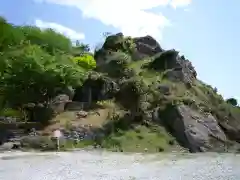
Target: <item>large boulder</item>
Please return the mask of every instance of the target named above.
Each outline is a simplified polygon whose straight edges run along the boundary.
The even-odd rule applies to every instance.
[[[164,111],[160,111],[159,116],[163,123],[169,130],[178,140],[181,144],[187,148],[192,152],[215,151],[224,152],[226,147],[227,139],[224,133],[218,124],[217,120],[210,114],[206,114],[204,115],[184,105],[175,106],[169,105]]]
[[[187,84],[188,83],[192,84],[192,81],[197,78],[197,74],[195,70],[190,61],[185,59],[184,56],[178,56],[179,52],[173,49],[171,50],[169,50],[162,52],[155,56],[155,58],[151,64],[150,62],[149,68],[153,69],[157,71],[166,71],[165,76],[167,78],[173,81],[181,81]]]
[[[55,89],[55,93],[56,95],[63,94],[68,96],[71,101],[73,97],[75,93],[75,92],[73,88],[74,87],[69,86],[67,87],[61,88],[57,88]]]
[[[102,66],[100,65],[105,64],[108,59],[112,59],[116,58],[113,56],[112,58],[112,54],[118,52],[124,53],[131,56],[132,54],[135,50],[135,44],[132,38],[130,37],[124,37],[122,33],[118,33],[118,34],[111,35],[107,37],[102,47],[96,53],[95,51],[94,59],[96,60],[97,66]]]
[[[135,59],[141,59],[147,57],[153,56],[157,54],[158,53],[162,52],[163,50],[160,45],[153,37],[149,36],[144,36],[142,37],[134,38],[134,42],[136,46],[136,51],[134,52],[135,56],[134,60]]]
[[[65,108],[65,106],[69,101],[70,103],[70,99],[68,95],[64,94],[59,94],[50,101],[50,105],[49,105],[51,109],[52,109],[55,114],[57,114],[63,112],[64,112]]]
[[[229,116],[228,118],[226,115],[225,120],[221,120],[220,119],[219,124],[229,138],[230,139],[238,142],[239,144],[240,142],[240,111],[236,111],[235,114],[231,114],[230,118]],[[240,107],[235,107],[238,108]]]
[[[51,119],[58,114],[64,112],[66,104],[70,102],[72,102],[71,101],[68,95],[64,94],[58,94],[47,102],[39,103],[29,103],[24,105],[25,110],[28,112],[28,117],[31,122],[35,122],[48,123],[50,119]]]
[[[211,110],[211,113],[215,115],[218,120],[218,122],[220,126],[224,131],[226,135],[227,135],[229,139],[234,141],[240,143],[240,108],[239,106],[235,106],[224,101],[222,97],[220,97],[220,98],[217,102],[215,99],[215,101],[210,110]],[[210,96],[209,98],[211,98],[211,102],[213,102],[214,98]]]
[[[116,51],[120,50],[124,51],[124,47],[123,47],[125,42],[124,41],[124,37],[123,33],[116,33],[118,34],[109,35],[106,39],[103,45],[103,49],[108,50]]]
[[[133,38],[125,36],[121,33],[116,33],[118,34],[111,35],[107,37],[101,49],[100,49],[95,53],[95,57],[94,57],[96,60],[98,65],[100,65],[105,62],[105,58],[109,56],[111,52],[122,52],[127,54],[131,56],[132,61],[139,60],[140,60],[146,57],[150,57],[155,55],[158,53],[162,52],[163,50],[159,44],[154,38],[150,36],[146,36]]]

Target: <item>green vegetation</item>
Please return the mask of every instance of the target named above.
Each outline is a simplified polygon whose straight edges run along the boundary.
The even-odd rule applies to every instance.
[[[120,130],[120,129],[116,132],[113,133],[106,138],[101,144],[103,148],[105,148],[109,149],[113,151],[132,152],[159,152],[168,151],[171,149],[171,145],[173,145],[174,140],[171,139],[169,134],[162,128],[156,126],[148,127],[147,127],[143,125],[139,125],[127,131]]]
[[[0,111],[0,116],[11,117],[16,117],[21,119],[21,117],[22,119],[24,115],[23,115],[21,111],[9,108],[5,108]]]
[[[92,70],[96,68],[96,61],[94,59],[92,55],[88,54],[82,54],[84,55],[78,56],[73,58],[73,62],[74,62],[81,67],[87,70]]]
[[[115,52],[123,52],[129,54],[130,54],[134,51],[136,47],[134,42],[132,38],[130,37],[125,37],[121,34],[117,35],[119,36],[112,36],[110,35],[106,37],[106,40],[103,46],[104,49],[109,50]]]
[[[237,106],[238,104],[237,100],[234,98],[230,98],[226,100],[226,102],[234,106]]]
[[[225,101],[222,96],[218,94],[216,88],[213,88],[205,83],[198,80],[194,80],[191,88],[190,89],[182,82],[174,82],[166,78],[165,78],[164,74],[169,70],[162,70],[164,66],[163,61],[159,64],[155,65],[161,69],[161,72],[150,69],[149,71],[149,65],[151,68],[156,66],[153,64],[159,61],[158,56],[156,61],[147,59],[143,61],[135,62],[131,63],[130,66],[132,68],[138,73],[142,80],[146,85],[150,87],[151,91],[148,90],[148,92],[153,92],[152,96],[157,96],[157,101],[159,102],[154,102],[163,107],[167,104],[184,104],[192,107],[192,108],[205,113],[211,113],[221,120],[225,121],[224,117],[236,117],[234,118],[240,117],[240,109],[237,105],[236,99],[232,98]],[[162,95],[154,90],[156,84],[163,84],[169,87],[170,91],[169,95]],[[162,57],[163,55],[159,56]]]
[[[1,26],[0,49],[0,88],[0,104],[2,108],[10,107],[14,109],[22,109],[23,106],[28,103],[42,103],[46,102],[55,95],[57,88],[65,88],[69,86],[75,87],[81,85],[86,77],[86,74],[89,69],[95,68],[96,64],[93,58],[90,54],[85,54],[86,47],[81,44],[72,45],[71,41],[63,35],[57,33],[50,29],[42,30],[36,27],[28,26],[15,26],[7,23],[2,17],[0,21]],[[79,56],[76,55],[78,51]]]

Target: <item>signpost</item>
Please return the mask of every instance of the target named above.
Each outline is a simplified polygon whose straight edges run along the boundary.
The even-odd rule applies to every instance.
[[[56,141],[56,145],[58,152],[60,148],[60,138],[62,135],[62,134],[60,130],[56,130],[53,132],[53,136]]]

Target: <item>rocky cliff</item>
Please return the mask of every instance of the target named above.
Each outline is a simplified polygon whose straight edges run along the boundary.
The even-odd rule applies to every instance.
[[[95,58],[98,65],[97,71],[110,79],[116,86],[113,97],[117,103],[131,114],[129,121],[136,122],[146,121],[156,123],[166,128],[177,140],[181,145],[187,148],[192,152],[213,151],[226,151],[231,145],[240,141],[240,108],[225,102],[222,96],[218,94],[216,89],[198,80],[196,70],[190,61],[173,49],[169,50],[164,50],[155,39],[149,36],[135,38],[125,37],[120,33],[107,37],[105,42],[100,50],[95,53]]]
[[[147,144],[143,145],[155,144],[159,151],[163,151],[162,143],[173,145],[176,139],[176,143],[187,149],[191,152],[200,152],[213,151],[224,152],[229,151],[238,146],[240,142],[240,107],[232,105],[223,99],[216,89],[198,79],[196,70],[190,61],[173,49],[168,50],[164,50],[160,45],[153,37],[149,36],[135,38],[129,37],[125,37],[121,32],[107,37],[101,49],[95,52],[94,56],[97,66],[94,70],[89,72],[87,77],[82,85],[78,87],[59,89],[56,97],[51,99],[47,104],[29,104],[25,107],[30,113],[31,121],[39,121],[43,122],[47,119],[46,114],[52,117],[65,111],[76,110],[83,110],[88,111],[87,109],[94,104],[108,100],[113,102],[115,109],[110,118],[108,112],[100,113],[98,119],[91,116],[90,121],[96,122],[99,118],[112,119],[97,131],[105,134],[105,138],[96,139],[103,147],[106,140],[115,146],[122,146],[119,142],[119,136],[127,132],[135,133],[134,135],[139,145],[144,138],[140,132],[144,132]],[[123,139],[125,146],[132,146],[131,138]],[[88,115],[83,111],[77,113],[77,118],[81,117],[85,118]],[[80,137],[81,132],[73,131]],[[79,124],[79,119],[73,122]],[[153,141],[152,137],[158,137]],[[112,136],[116,136],[115,140]]]

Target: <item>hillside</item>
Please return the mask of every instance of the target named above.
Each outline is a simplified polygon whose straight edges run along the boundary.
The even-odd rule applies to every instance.
[[[199,80],[195,69],[191,62],[174,49],[164,50],[156,40],[150,36],[140,37],[126,37],[121,33],[107,37],[102,47],[93,54],[89,53],[87,45],[79,44],[75,46],[71,45],[71,41],[65,37],[51,30],[41,30],[35,27],[18,27],[8,24],[5,20],[1,20],[1,33],[0,51],[2,55],[0,61],[2,116],[17,117],[18,121],[26,126],[30,123],[34,122],[41,138],[41,143],[45,142],[44,138],[57,128],[61,128],[66,137],[72,137],[64,143],[69,143],[73,136],[81,139],[80,143],[75,145],[79,147],[92,144],[116,151],[144,151],[155,152],[188,150],[192,152],[219,151],[217,152],[235,151],[240,141],[240,109],[234,99],[224,100],[217,90]],[[4,121],[1,126],[6,131],[11,131]],[[30,144],[29,137],[25,137],[24,143]],[[2,137],[7,136],[2,133]]]

